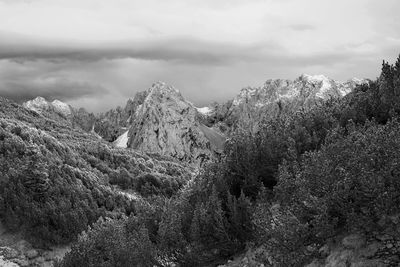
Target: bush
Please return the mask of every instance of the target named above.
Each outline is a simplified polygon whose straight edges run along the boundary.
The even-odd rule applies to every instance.
[[[101,219],[85,232],[80,235],[77,242],[59,265],[59,267],[80,267],[85,266],[89,267],[138,266],[162,266],[156,261],[157,255],[156,250],[153,244],[150,240],[146,227],[138,222],[137,218],[133,217],[128,218],[126,217],[116,220],[108,219]]]

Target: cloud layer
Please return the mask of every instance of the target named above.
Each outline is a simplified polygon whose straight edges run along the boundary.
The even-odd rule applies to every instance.
[[[400,22],[397,14],[400,9],[400,2],[396,0],[379,1],[375,0],[332,1],[324,0],[252,0],[248,1],[230,0],[147,1],[129,0],[73,0],[69,1],[53,0],[0,0],[0,94],[21,102],[39,95],[52,99],[57,98],[78,105],[82,105],[93,111],[102,111],[118,104],[123,105],[127,98],[148,87],[156,80],[164,80],[178,87],[188,99],[198,105],[206,104],[214,100],[222,101],[233,96],[244,86],[261,84],[268,78],[294,78],[303,73],[324,74],[343,81],[354,76],[374,78],[378,75],[381,59],[394,60],[400,52]]]

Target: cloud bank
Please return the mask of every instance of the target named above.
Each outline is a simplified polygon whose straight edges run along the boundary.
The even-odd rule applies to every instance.
[[[256,86],[271,78],[295,78],[303,73],[327,75],[335,79],[343,80],[353,77],[374,78],[379,74],[380,60],[394,60],[400,52],[400,22],[397,14],[400,9],[400,2],[396,0],[379,1],[375,0],[334,1],[322,0],[253,0],[249,1],[179,0],[164,1],[150,0],[145,2],[136,0],[73,0],[69,1],[53,0],[0,0],[0,95],[22,102],[38,95],[52,99],[57,98],[93,111],[102,111],[125,103],[127,98],[149,87],[154,81],[163,80],[176,86],[191,101],[200,106],[215,100],[222,101],[232,97],[244,86]]]

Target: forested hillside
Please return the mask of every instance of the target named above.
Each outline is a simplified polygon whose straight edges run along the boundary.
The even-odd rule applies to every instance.
[[[77,235],[100,217],[118,217],[135,213],[139,201],[134,197],[138,192],[151,195],[155,192],[169,196],[178,190],[180,186],[190,178],[189,169],[171,160],[157,156],[157,158],[131,151],[111,148],[108,144],[85,132],[72,128],[61,119],[57,120],[26,109],[5,99],[0,99],[0,216],[5,226],[13,231],[24,232],[28,239],[44,244],[56,244],[69,242],[75,239]],[[136,193],[128,194],[129,189],[134,189]]]

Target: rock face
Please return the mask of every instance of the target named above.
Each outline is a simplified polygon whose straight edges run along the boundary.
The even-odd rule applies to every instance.
[[[201,162],[204,160],[212,158],[222,147],[225,140],[224,136],[218,132],[204,125],[197,119],[198,113],[195,107],[184,99],[179,91],[173,87],[161,82],[156,82],[151,88],[144,92],[138,94],[132,101],[136,107],[135,113],[130,118],[132,123],[128,135],[128,147],[152,153],[157,153],[174,157],[183,160],[191,162]]]

